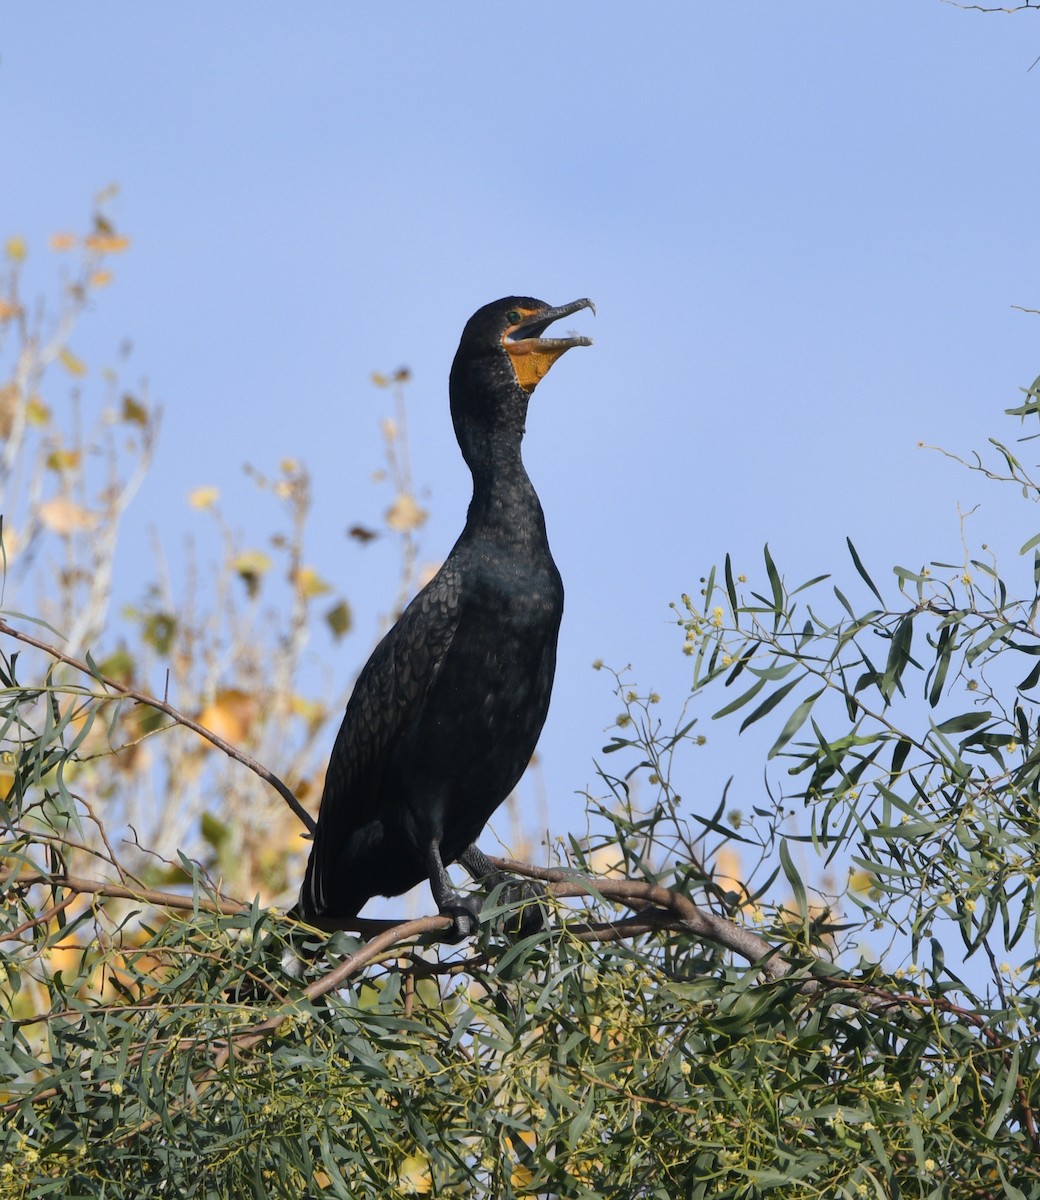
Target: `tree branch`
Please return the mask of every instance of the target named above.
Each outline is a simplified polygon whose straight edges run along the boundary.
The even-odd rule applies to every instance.
[[[10,626],[6,621],[0,619],[0,633],[41,650],[52,658],[98,681],[106,688],[137,703],[164,713],[176,723],[193,731],[229,757],[245,766],[275,789],[312,835],[317,824],[285,783],[257,760],[230,744],[214,732],[166,702],[105,676],[84,662],[64,653],[56,647]]]
[[[542,868],[489,855],[491,863],[498,869],[549,883],[551,894],[563,898],[592,894],[619,901],[637,909],[649,906],[672,914],[678,927],[730,950],[752,963],[758,963],[768,978],[779,979],[790,973],[792,966],[780,957],[780,952],[765,939],[730,920],[703,911],[682,893],[641,881],[589,878],[564,869]],[[652,921],[655,927],[661,928],[661,922],[649,913],[641,910],[633,920],[645,922]]]

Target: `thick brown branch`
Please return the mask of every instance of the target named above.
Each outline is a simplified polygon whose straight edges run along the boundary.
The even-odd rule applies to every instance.
[[[678,927],[732,951],[752,963],[757,963],[768,978],[778,979],[790,973],[792,967],[766,939],[727,919],[701,910],[684,894],[649,883],[624,879],[606,879],[583,877],[572,871],[538,867],[492,856],[490,860],[500,870],[550,883],[550,892],[561,898],[582,896],[591,894],[618,901],[640,910],[649,906],[672,914]],[[650,913],[638,911],[636,919],[648,920]]]

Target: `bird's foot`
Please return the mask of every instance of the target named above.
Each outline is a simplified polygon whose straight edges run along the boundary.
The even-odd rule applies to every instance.
[[[499,870],[475,844],[470,844],[460,856],[460,860],[472,876],[486,889],[497,889],[500,903],[517,910],[505,915],[504,930],[508,937],[514,941],[539,932],[546,927],[548,914],[544,901],[547,895],[543,886],[534,880],[519,879]]]
[[[546,897],[546,890],[534,880],[512,880],[502,885],[500,895],[503,904],[510,906],[516,910],[507,914],[504,923],[504,929],[508,937],[514,941],[540,932],[548,926],[548,914],[544,901]]]
[[[452,893],[439,904],[440,913],[451,918],[453,923],[445,935],[445,941],[456,943],[475,934],[478,930],[482,901],[478,896],[464,896],[457,893]]]

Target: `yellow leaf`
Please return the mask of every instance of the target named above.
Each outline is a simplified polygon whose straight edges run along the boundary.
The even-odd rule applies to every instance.
[[[24,237],[18,235],[9,237],[5,245],[6,253],[9,259],[15,262],[21,262],[26,258],[27,252],[27,244]]]
[[[867,893],[875,886],[875,878],[871,872],[864,870],[857,870],[850,873],[849,885],[852,891],[862,894]]]
[[[378,387],[388,387],[391,381],[385,376],[377,372],[373,372],[371,375],[371,380],[374,385]]]
[[[293,714],[302,717],[310,726],[317,727],[326,717],[326,707],[320,703],[298,695],[293,695],[290,699],[290,707]]]
[[[188,497],[189,504],[196,509],[204,510],[213,506],[219,499],[219,489],[214,486],[201,486],[189,492]]]
[[[147,425],[149,418],[148,409],[130,393],[124,393],[123,398],[121,417],[124,422],[142,425]]]
[[[87,368],[83,361],[76,356],[67,348],[62,348],[59,354],[59,359],[63,366],[72,374],[76,376],[82,376],[86,374]]]
[[[26,419],[29,424],[38,427],[46,425],[50,419],[52,413],[40,396],[35,394],[29,397],[26,409]]]
[[[234,569],[240,574],[262,575],[270,569],[272,564],[271,559],[263,551],[255,550],[243,551],[235,558]]]
[[[417,504],[414,497],[409,493],[399,493],[386,515],[386,522],[389,528],[397,532],[404,532],[412,530],[422,525],[427,518],[428,512]]]
[[[740,855],[731,849],[721,849],[716,856],[714,865],[715,869],[714,876],[716,883],[722,888],[742,896],[747,895],[744,886],[740,878],[741,868]]]
[[[0,765],[0,802],[6,801],[13,787],[15,776],[13,765],[14,757],[10,752],[6,752],[1,756],[3,765]]]
[[[530,1188],[534,1178],[533,1172],[527,1167],[521,1164],[519,1164],[513,1167],[511,1174],[511,1184],[514,1189],[519,1190],[524,1190]]]
[[[38,510],[40,518],[44,525],[53,532],[65,536],[91,528],[96,524],[96,516],[67,498],[63,497],[56,497],[42,503]]]
[[[352,626],[352,612],[346,601],[341,600],[325,614],[325,620],[333,635],[337,640],[346,634]]]
[[[117,253],[125,251],[130,246],[130,239],[125,236],[108,233],[96,233],[85,237],[84,242],[85,246],[93,252],[102,254],[107,253]]]
[[[49,242],[50,249],[56,252],[64,252],[72,249],[76,243],[76,238],[74,234],[64,232],[60,232],[51,235]]]
[[[259,714],[259,706],[255,697],[238,689],[229,688],[221,690],[212,702],[204,708],[198,719],[201,724],[231,744],[245,740],[249,733]]]
[[[296,572],[295,583],[297,588],[302,596],[309,599],[331,592],[331,586],[319,576],[313,567],[303,566]]]
[[[280,467],[283,472],[288,475],[295,475],[299,470],[299,464],[297,460],[290,458],[281,459]]]
[[[396,422],[391,417],[384,417],[382,424],[382,430],[384,438],[388,441],[393,441],[397,436],[398,431]]]
[[[428,1158],[424,1155],[418,1154],[408,1156],[403,1159],[398,1171],[398,1188],[417,1194],[426,1194],[432,1190],[432,1177]]]
[[[90,276],[88,280],[89,285],[96,288],[104,287],[111,283],[114,277],[112,272],[106,269],[93,272]]]
[[[615,878],[624,877],[624,860],[622,852],[618,846],[609,844],[598,847],[590,856],[588,860],[590,870],[597,876]]]
[[[59,449],[53,451],[47,456],[46,465],[50,470],[61,471],[75,469],[80,464],[81,456],[79,451]]]
[[[20,306],[4,299],[0,299],[0,322],[4,322],[18,315],[21,310]]]
[[[253,550],[244,552],[237,556],[233,565],[234,569],[246,585],[247,592],[250,597],[254,597],[258,592],[263,575],[270,569],[272,564],[270,558],[261,551]]]
[[[18,410],[21,393],[19,387],[12,381],[0,387],[0,438],[6,438],[10,436]]]

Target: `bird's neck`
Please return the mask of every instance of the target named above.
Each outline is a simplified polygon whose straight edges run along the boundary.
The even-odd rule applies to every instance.
[[[526,544],[545,539],[544,517],[538,496],[522,462],[519,444],[505,445],[499,443],[494,446],[488,456],[478,464],[471,464],[474,486],[473,496],[468,510],[466,526],[472,532],[479,531],[506,542],[522,542]]]

